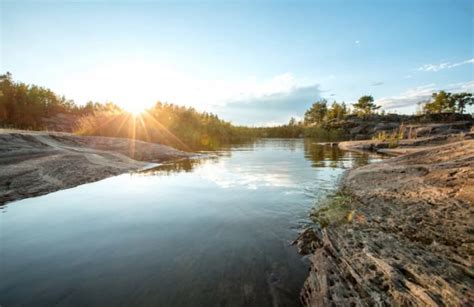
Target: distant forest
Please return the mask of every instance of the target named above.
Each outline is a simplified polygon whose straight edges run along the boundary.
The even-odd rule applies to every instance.
[[[74,124],[74,133],[85,135],[93,135],[134,138],[140,140],[170,145],[185,150],[208,148],[216,148],[222,144],[245,141],[259,136],[259,131],[255,129],[233,125],[229,122],[219,119],[216,115],[205,112],[198,112],[193,108],[158,102],[152,107],[146,110],[140,116],[135,116],[111,102],[104,103],[90,102],[83,105],[79,105],[63,96],[59,96],[49,89],[42,87],[13,81],[11,73],[7,73],[0,76],[0,126],[6,128],[37,130],[47,129],[46,119],[65,114],[72,115],[67,118],[77,119]]]
[[[0,75],[0,127],[8,128],[38,130],[47,129],[46,121],[59,115],[68,115],[74,127],[73,132],[82,135],[95,135],[133,138],[146,141],[170,145],[184,150],[213,149],[223,144],[247,141],[259,137],[312,137],[322,141],[339,141],[347,138],[347,122],[357,120],[361,121],[377,116],[378,120],[386,114],[375,104],[373,97],[368,95],[363,96],[350,108],[343,102],[334,102],[330,104],[324,99],[315,102],[306,112],[303,120],[299,121],[293,118],[287,124],[274,127],[252,127],[236,126],[226,121],[219,119],[217,115],[205,112],[198,112],[194,108],[159,102],[136,117],[112,102],[103,103],[91,102],[80,105],[43,87],[14,81],[10,73]],[[472,93],[449,93],[442,91],[434,93],[431,100],[424,103],[421,114],[464,113],[467,107],[473,105],[474,101]]]

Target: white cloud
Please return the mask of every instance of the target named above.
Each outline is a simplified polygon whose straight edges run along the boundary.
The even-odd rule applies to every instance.
[[[440,90],[444,90],[455,93],[460,92],[474,92],[474,81],[469,81],[467,82],[455,83],[444,86],[436,86],[436,84],[430,84],[410,89],[401,94],[396,96],[386,97],[376,100],[376,104],[381,105],[385,109],[389,110],[391,109],[407,107],[411,106],[415,106],[419,103],[429,100],[432,94]]]
[[[469,64],[474,64],[474,59],[470,59],[461,62],[453,63],[448,62],[437,64],[426,64],[418,68],[418,71],[429,71],[434,72],[445,69],[450,69],[459,66]]]
[[[385,109],[391,109],[403,107],[416,105],[418,102],[427,100],[435,90],[435,84],[430,84],[410,89],[400,95],[390,97],[386,97],[376,100],[376,104],[381,105]]]
[[[191,106],[201,111],[209,111],[215,113],[221,118],[238,123],[253,125],[254,124],[283,123],[287,122],[291,116],[303,114],[307,107],[319,97],[319,87],[313,80],[303,79],[297,79],[292,73],[284,73],[265,79],[250,76],[246,78],[225,80],[219,79],[209,79],[184,73],[160,63],[151,63],[140,60],[127,61],[110,63],[106,62],[92,70],[85,70],[72,75],[54,90],[79,103],[84,103],[90,100],[102,102],[111,101],[131,111],[138,111],[150,107],[158,100],[175,104]],[[328,79],[336,78],[331,75]]]
[[[361,43],[359,42],[361,41],[357,40],[356,39],[355,44],[359,45]]]
[[[223,160],[218,163],[208,163],[203,167],[199,173],[202,178],[213,182],[221,188],[225,189],[238,187],[245,188],[249,190],[255,190],[268,187],[295,187],[297,182],[290,176],[286,170],[279,165],[270,166],[265,173],[256,173],[253,169],[240,166],[233,166]]]
[[[286,94],[291,92],[300,85],[292,74],[288,73],[284,73],[273,77],[267,80],[258,80],[254,77],[238,82],[234,82],[227,84],[221,84],[226,87],[225,94],[219,98],[210,102],[214,105],[226,105],[238,101],[246,101],[265,97],[278,94]]]
[[[295,84],[290,87],[283,87],[278,91],[274,91],[256,95],[246,95],[229,100],[224,104],[215,106],[212,110],[224,119],[229,120],[237,124],[252,125],[262,125],[266,126],[287,123],[291,117],[296,117],[303,114],[310,105],[320,97],[320,90],[318,84],[305,85]]]
[[[266,79],[258,79],[252,75],[246,78],[225,80],[219,79],[210,79],[181,72],[168,64],[152,63],[137,59],[111,63],[105,62],[93,69],[78,72],[62,82],[55,90],[80,103],[84,103],[90,100],[102,102],[112,101],[129,110],[139,110],[152,106],[157,100],[183,105],[192,106],[201,111],[206,110],[208,111],[217,106],[223,106],[237,102],[252,102],[259,99],[263,100],[278,96],[290,96],[300,88],[312,83],[307,80],[298,80],[290,73],[285,73]]]

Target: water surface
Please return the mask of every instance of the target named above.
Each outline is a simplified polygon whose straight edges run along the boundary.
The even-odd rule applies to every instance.
[[[34,198],[27,199],[11,203],[1,209],[0,220],[1,275],[0,280],[0,306],[11,306],[244,306],[298,305],[298,295],[307,271],[306,263],[289,244],[306,223],[309,209],[319,200],[336,188],[338,180],[346,168],[365,164],[378,158],[372,156],[347,152],[334,148],[317,145],[309,140],[272,139],[228,148],[212,158],[171,163],[137,174],[127,174]]]

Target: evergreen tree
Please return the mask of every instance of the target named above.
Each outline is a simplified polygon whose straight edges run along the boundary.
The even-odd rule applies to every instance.
[[[313,104],[310,109],[308,109],[305,113],[304,120],[305,124],[310,125],[318,125],[322,124],[326,116],[328,110],[327,105],[327,100],[323,99],[319,101],[314,103]]]
[[[378,109],[381,107],[374,104],[374,99],[373,97],[368,95],[363,95],[365,96],[360,97],[357,103],[356,102],[353,106],[355,114],[359,116],[360,117],[364,117],[368,116],[372,114]]]

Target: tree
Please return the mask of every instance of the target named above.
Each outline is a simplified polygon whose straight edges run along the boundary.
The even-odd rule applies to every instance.
[[[0,75],[0,123],[6,121],[10,115],[12,108],[12,102],[14,94],[13,87],[13,83],[11,73],[7,72],[6,74]]]
[[[331,120],[335,119],[340,120],[344,118],[347,114],[347,108],[345,103],[343,102],[340,104],[335,101],[334,101],[327,113],[326,118],[327,120]]]
[[[304,120],[305,124],[312,125],[310,124],[314,124],[318,125],[321,124],[324,120],[326,116],[328,110],[327,105],[327,100],[323,99],[319,101],[314,103],[313,104],[310,109],[308,109],[305,113]]]
[[[463,92],[463,93],[454,94],[453,93],[452,98],[454,101],[455,108],[460,114],[464,113],[466,107],[474,105],[474,98],[472,93]]]
[[[354,109],[354,112],[360,117],[364,117],[373,114],[375,110],[379,109],[381,107],[374,104],[374,99],[372,96],[368,95],[363,95],[365,96],[360,97],[358,101],[358,102],[353,105]]]
[[[473,94],[465,92],[453,94],[445,91],[441,91],[433,94],[431,100],[424,105],[423,110],[426,113],[452,113],[456,112],[463,113],[466,107],[474,104]]]
[[[436,113],[449,112],[449,111],[454,109],[454,107],[452,103],[451,93],[448,93],[444,91],[440,91],[439,93],[434,93],[433,92],[431,101],[425,104],[424,109],[425,113]]]
[[[296,126],[297,124],[297,122],[295,118],[293,117],[291,117],[289,121],[288,126]]]

